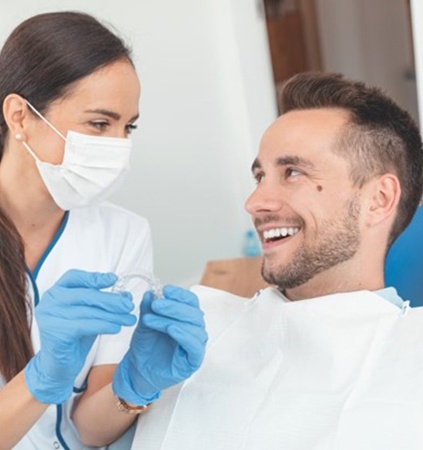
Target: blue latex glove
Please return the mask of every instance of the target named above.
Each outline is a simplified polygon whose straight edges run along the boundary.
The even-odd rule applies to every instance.
[[[155,299],[151,291],[146,292],[142,301],[140,319],[132,338],[130,348],[116,370],[113,380],[113,390],[116,395],[129,403],[141,406],[156,400],[160,395],[160,391],[186,379],[198,369],[203,361],[207,339],[203,314],[199,307],[197,298],[195,294],[187,290],[173,286],[166,286],[163,291],[164,298]]]
[[[51,404],[60,404],[69,398],[72,392],[74,380],[82,369],[86,358],[97,336],[101,334],[117,334],[123,326],[135,325],[136,317],[130,313],[134,308],[131,295],[127,293],[116,294],[99,290],[113,285],[117,279],[116,275],[109,273],[95,273],[76,270],[70,270],[59,279],[52,288],[45,292],[40,302],[35,309],[35,315],[40,331],[41,349],[29,362],[24,371],[27,386],[32,395],[40,402]]]

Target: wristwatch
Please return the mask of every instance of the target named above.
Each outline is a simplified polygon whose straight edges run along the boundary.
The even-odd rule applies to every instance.
[[[152,404],[153,403],[149,403],[145,405],[139,406],[135,406],[129,405],[126,401],[121,398],[116,396],[117,402],[116,400],[116,405],[119,411],[121,411],[127,414],[133,415],[137,415],[145,412],[151,408]]]

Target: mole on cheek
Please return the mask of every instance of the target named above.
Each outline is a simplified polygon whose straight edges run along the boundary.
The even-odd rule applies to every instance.
[[[317,187],[316,187],[319,192],[323,190],[323,187],[321,185],[317,185]]]

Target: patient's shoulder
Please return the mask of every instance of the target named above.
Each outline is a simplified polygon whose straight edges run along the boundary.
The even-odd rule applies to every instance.
[[[214,288],[208,286],[202,285],[195,285],[190,288],[199,298],[201,303],[210,303],[213,305],[225,303],[230,305],[237,304],[242,304],[249,299],[248,298],[239,296],[223,290]]]
[[[243,297],[221,290],[202,285],[196,285],[190,288],[199,298],[200,306],[205,315],[206,328],[209,335],[209,342],[215,338],[223,331],[229,327],[246,309],[250,299]]]

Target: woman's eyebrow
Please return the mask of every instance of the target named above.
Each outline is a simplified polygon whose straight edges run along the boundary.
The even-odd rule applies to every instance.
[[[92,109],[86,110],[83,112],[88,113],[94,113],[103,115],[111,118],[115,120],[119,120],[121,119],[121,115],[113,111],[105,109],[99,108],[97,109]],[[130,120],[131,122],[137,120],[139,116],[139,114],[134,115]]]

